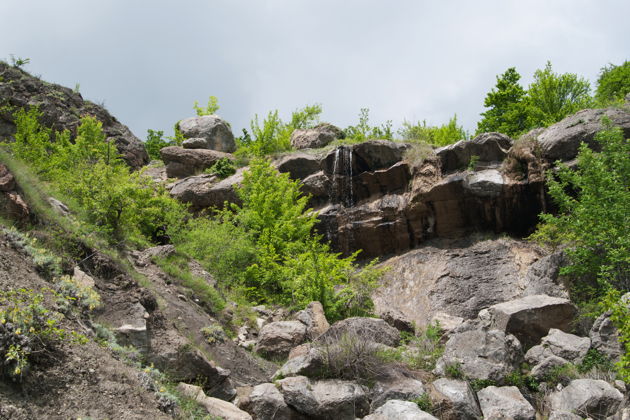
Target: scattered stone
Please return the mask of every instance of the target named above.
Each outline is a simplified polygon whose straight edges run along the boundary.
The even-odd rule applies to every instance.
[[[334,323],[327,332],[318,337],[317,342],[325,342],[329,340],[336,341],[344,335],[356,335],[367,340],[377,343],[383,344],[390,347],[397,347],[400,342],[400,335],[399,331],[387,324],[384,320],[376,318],[356,317],[352,317]]]
[[[527,353],[525,357],[530,363],[537,363],[542,361],[542,359],[553,355],[561,358],[573,363],[580,363],[586,355],[591,345],[591,340],[587,337],[581,337],[571,334],[569,334],[555,328],[551,328],[548,335],[543,338],[540,345],[532,347]]]
[[[440,418],[444,420],[482,420],[482,414],[474,394],[472,390],[466,381],[444,378],[440,378],[432,383],[430,389],[430,396],[436,410],[440,414]]]
[[[439,359],[436,365],[435,373],[442,376],[446,375],[449,366],[458,366],[464,376],[473,379],[491,380],[499,382],[508,374],[517,368],[522,358],[522,351],[519,341],[513,336],[498,330],[485,331],[481,330],[470,330],[454,334],[448,339],[443,356]]]
[[[428,413],[425,412],[420,409],[417,404],[409,401],[393,400],[389,400],[375,411],[371,414],[363,418],[363,420],[394,420],[392,419],[401,420],[437,420],[437,418]]]
[[[352,420],[365,416],[369,411],[369,405],[366,388],[354,382],[333,379],[317,381],[312,381],[302,375],[279,380],[278,385],[286,403],[302,413],[317,418],[332,418],[342,420]]]
[[[206,395],[201,387],[180,382],[177,387],[177,390],[182,394],[196,401],[212,416],[227,420],[252,420],[252,416],[240,409],[235,405],[220,399],[206,396]]]
[[[602,420],[616,412],[624,399],[623,394],[608,383],[602,380],[586,379],[577,379],[572,381],[568,386],[561,390],[552,394],[549,399],[551,410],[571,412],[583,416],[588,416],[596,420]]]
[[[320,374],[325,365],[324,355],[320,349],[309,345],[308,350],[301,354],[289,358],[281,368],[274,374],[273,378],[276,379],[294,376],[304,375],[305,376],[315,376]],[[297,347],[304,348],[301,345]]]
[[[330,327],[325,315],[323,307],[320,302],[316,301],[309,303],[305,309],[296,313],[295,318],[306,326],[306,331],[307,339],[313,340],[326,332]]]
[[[482,412],[485,420],[513,419],[514,420],[535,420],[535,410],[515,386],[501,387],[490,386],[483,389],[477,394]]]
[[[188,118],[179,121],[178,126],[180,131],[184,137],[188,139],[195,138],[202,138],[206,140],[208,149],[229,153],[234,152],[236,148],[235,140],[230,127],[228,123],[216,115],[206,115]]]
[[[545,357],[536,364],[531,370],[530,375],[539,380],[543,380],[549,375],[556,369],[565,365],[570,362],[560,357],[553,355]]]
[[[566,331],[570,330],[571,323],[576,313],[576,308],[568,299],[552,297],[545,295],[532,295],[491,306],[488,310],[491,327],[514,335],[527,348],[537,344],[541,338],[548,334],[550,329],[554,328]]]
[[[49,197],[48,196],[47,201],[55,212],[62,216],[69,216],[71,213],[69,208],[62,202],[58,200],[53,197]]]
[[[298,321],[279,321],[267,324],[260,330],[258,340],[255,349],[257,352],[271,358],[285,358],[293,347],[303,343],[306,337],[307,328],[304,324]]]

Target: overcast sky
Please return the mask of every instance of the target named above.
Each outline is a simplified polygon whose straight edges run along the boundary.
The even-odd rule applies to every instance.
[[[285,120],[294,109],[317,102],[324,107],[322,118],[343,128],[357,122],[360,107],[370,108],[371,123],[379,124],[391,119],[397,128],[403,120],[425,120],[431,124],[444,124],[454,113],[467,130],[474,131],[487,92],[494,86],[496,75],[515,65],[526,87],[535,71],[550,60],[556,72],[575,72],[594,82],[602,65],[630,60],[630,1],[550,0],[529,1],[367,0],[180,0],[176,1],[104,0],[0,0],[0,58],[8,59],[10,54],[32,59],[25,69],[47,80],[73,88],[78,82],[83,97],[98,103],[104,102],[108,110],[144,140],[148,128],[165,130],[170,135],[175,121],[195,114],[192,107],[195,100],[205,105],[210,94],[218,97],[221,108],[218,114],[231,122],[237,136],[254,115],[277,109]]]

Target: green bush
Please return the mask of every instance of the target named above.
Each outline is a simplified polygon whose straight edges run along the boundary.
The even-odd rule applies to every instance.
[[[462,126],[457,126],[457,116],[455,115],[448,123],[440,126],[428,126],[426,120],[415,124],[405,121],[399,132],[403,140],[415,143],[417,142],[424,143],[439,147],[454,143],[461,140],[468,139],[468,135]]]
[[[597,84],[596,92],[595,96],[598,102],[601,106],[605,106],[611,103],[622,102],[625,97],[630,91],[630,61],[626,61],[620,65],[615,65],[611,64],[601,69]]]
[[[216,113],[219,109],[218,100],[216,96],[210,96],[206,107],[200,107],[198,102],[196,100],[193,107],[196,112],[198,116],[212,115]]]
[[[91,287],[87,285],[81,284],[72,277],[65,275],[56,280],[54,286],[59,298],[58,301],[61,307],[67,310],[71,304],[76,306],[85,311],[91,311],[101,306],[101,302],[100,295]]]
[[[251,135],[245,130],[243,136],[236,139],[238,148],[235,154],[239,157],[247,156],[250,157],[262,157],[277,153],[292,150],[290,139],[291,135],[295,129],[304,129],[314,127],[317,123],[322,110],[321,106],[316,104],[302,108],[293,112],[290,123],[283,123],[278,114],[278,110],[270,112],[264,120],[261,127],[257,114],[250,123]]]
[[[361,108],[359,116],[359,123],[355,126],[349,126],[344,130],[345,138],[342,143],[348,143],[361,142],[372,139],[384,139],[393,140],[392,123],[389,119],[385,124],[379,126],[369,126],[369,108]]]
[[[87,338],[74,332],[70,332],[60,327],[60,322],[63,316],[46,308],[44,295],[27,289],[13,289],[0,292],[0,364],[2,373],[18,381],[26,372],[33,355],[52,351],[61,342],[70,340],[85,343]]]
[[[165,147],[176,145],[174,139],[168,139],[164,138],[164,131],[156,131],[151,129],[147,129],[147,139],[145,143],[145,147],[149,156],[153,160],[161,160],[160,150]]]
[[[232,175],[237,171],[233,162],[233,161],[228,158],[222,158],[215,162],[210,168],[205,171],[206,173],[218,176],[220,179],[224,179]]]
[[[50,142],[50,131],[42,127],[38,121],[41,114],[35,107],[28,111],[20,110],[16,116],[16,140],[11,146],[14,155],[32,167],[42,179],[51,183],[54,189],[80,207],[91,227],[103,233],[114,242],[129,240],[134,243],[145,244],[162,236],[167,229],[178,224],[184,211],[185,206],[170,197],[164,188],[156,186],[150,178],[137,173],[132,173],[122,160],[115,146],[106,140],[100,122],[90,116],[82,118],[75,141],[71,144],[68,132],[56,133],[54,142]]]

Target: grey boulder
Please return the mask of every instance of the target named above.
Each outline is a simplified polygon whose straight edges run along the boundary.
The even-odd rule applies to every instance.
[[[481,390],[477,393],[483,415],[485,420],[501,420],[505,419],[522,420],[535,420],[535,410],[515,386],[501,387],[490,386]]]
[[[292,348],[304,342],[306,335],[306,326],[302,323],[298,321],[280,321],[267,324],[260,330],[258,340],[255,347],[255,351],[267,357],[274,358],[283,358],[287,356]]]
[[[182,119],[178,124],[179,129],[183,136],[188,139],[195,138],[202,138],[206,140],[207,144],[206,148],[223,152],[230,153],[236,150],[235,140],[230,127],[228,123],[216,115],[206,115]]]
[[[432,415],[421,410],[418,405],[410,401],[394,400],[390,400],[381,406],[371,414],[363,418],[363,420],[437,420],[437,418]]]
[[[512,145],[512,140],[507,136],[503,134],[495,132],[483,133],[471,140],[461,140],[456,143],[437,149],[435,154],[440,158],[442,170],[447,172],[467,168],[472,157],[476,156],[480,162],[499,162],[504,159]]]
[[[624,399],[623,394],[608,383],[602,380],[586,379],[577,379],[572,381],[567,387],[550,395],[549,400],[550,406],[552,410],[569,412],[584,416],[588,416],[596,420],[604,419],[617,411]]]
[[[482,414],[474,394],[472,390],[466,381],[444,378],[440,378],[431,384],[430,396],[433,403],[443,420],[478,420],[482,419]]]
[[[291,136],[291,144],[295,149],[320,148],[325,146],[337,139],[344,137],[343,132],[338,128],[330,124],[324,123],[314,128],[308,129],[298,129],[294,130]]]

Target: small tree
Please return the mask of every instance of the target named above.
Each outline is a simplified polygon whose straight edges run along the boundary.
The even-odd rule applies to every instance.
[[[602,68],[597,83],[596,98],[600,104],[604,106],[612,102],[623,100],[626,95],[630,92],[630,61],[626,61],[622,64],[617,66],[612,64]]]
[[[196,100],[193,106],[198,116],[212,115],[216,113],[219,109],[218,100],[216,96],[210,96],[206,107],[200,107],[198,102]]]

